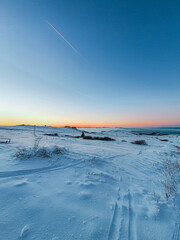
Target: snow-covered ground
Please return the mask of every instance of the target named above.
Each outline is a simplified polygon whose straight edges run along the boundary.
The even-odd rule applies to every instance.
[[[5,240],[29,239],[46,240],[69,240],[74,239],[93,240],[180,240],[180,191],[179,187],[180,175],[180,134],[176,134],[161,136],[136,135],[130,129],[112,128],[86,128],[82,129],[37,127],[34,137],[34,128],[30,126],[19,126],[15,127],[0,127],[0,137],[11,138],[11,143],[0,143],[0,239]],[[73,138],[65,135],[77,136],[81,134],[81,130],[89,131],[86,135],[103,137],[107,136],[115,139],[117,141],[109,141],[87,140],[80,138]],[[136,140],[145,140],[148,145],[138,145],[130,143]],[[58,136],[46,136],[45,133],[58,133]],[[160,141],[165,139],[169,141]]]

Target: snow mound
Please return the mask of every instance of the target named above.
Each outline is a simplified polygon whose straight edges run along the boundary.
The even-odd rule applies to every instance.
[[[36,157],[41,158],[50,158],[54,156],[55,155],[59,155],[65,153],[66,149],[65,148],[61,148],[57,146],[50,146],[52,147],[47,147],[29,148],[18,148],[15,154],[15,157],[18,159],[27,159]]]

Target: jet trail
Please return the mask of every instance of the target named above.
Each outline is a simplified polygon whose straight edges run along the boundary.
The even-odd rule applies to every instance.
[[[76,53],[79,55],[82,55],[67,41],[62,35],[62,33],[61,35],[57,29],[54,28],[56,27],[54,27],[47,21],[46,21],[48,25],[50,25],[58,34],[68,45],[72,48],[75,52]]]

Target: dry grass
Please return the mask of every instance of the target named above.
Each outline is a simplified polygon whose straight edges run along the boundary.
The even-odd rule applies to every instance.
[[[52,146],[54,147],[42,147],[26,148],[18,148],[16,153],[15,154],[15,158],[20,159],[28,159],[37,157],[40,158],[50,158],[54,156],[55,155],[63,154],[65,151],[65,149],[57,146]]]
[[[167,199],[168,201],[170,197],[177,192],[178,189],[180,184],[180,163],[176,160],[177,161],[172,161],[168,159],[167,159],[164,164],[163,167],[163,176],[164,174],[163,180],[163,184],[165,188],[166,201]]]

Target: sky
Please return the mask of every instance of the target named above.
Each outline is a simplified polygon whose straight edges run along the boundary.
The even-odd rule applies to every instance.
[[[69,125],[74,126],[118,126],[122,127],[165,126],[180,126],[180,6],[180,2],[175,0],[153,0],[149,1],[139,0],[65,0],[61,1],[49,0],[0,0],[0,125],[10,125],[27,124],[59,126]]]

